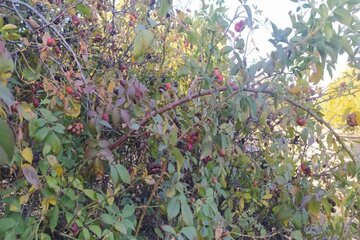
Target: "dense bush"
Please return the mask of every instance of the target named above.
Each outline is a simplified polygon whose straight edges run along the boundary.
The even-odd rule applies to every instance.
[[[330,0],[319,3],[312,1],[298,0],[298,10],[288,13],[293,26],[281,29],[271,22],[273,51],[267,58],[257,59],[252,33],[263,26],[259,10],[245,0],[239,1],[235,16],[227,16],[223,1],[205,2],[197,13],[172,8],[171,0],[124,1],[67,0],[37,1],[1,0],[0,8],[0,162],[2,166],[0,235],[7,239],[244,239],[250,238],[297,239],[348,239],[359,236],[359,157],[352,153],[351,148],[323,117],[321,104],[322,89],[317,87],[327,70],[331,75],[340,54],[348,54],[350,65],[359,69],[360,23],[356,13],[359,9],[358,0]]]

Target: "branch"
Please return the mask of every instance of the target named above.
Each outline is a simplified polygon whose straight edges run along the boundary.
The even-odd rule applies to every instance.
[[[151,118],[175,108],[196,98],[209,95],[216,93],[223,92],[229,89],[229,88],[236,92],[242,91],[256,93],[263,93],[271,95],[275,95],[273,91],[265,89],[256,89],[246,88],[242,89],[238,86],[234,86],[228,87],[229,86],[225,86],[217,88],[206,90],[201,91],[197,93],[192,93],[161,108],[156,111],[151,112],[148,117],[146,117],[138,124],[142,127],[146,125],[151,119]],[[286,101],[292,105],[297,107],[303,110],[313,117],[319,122],[327,127],[330,132],[332,133],[350,157],[352,161],[356,164],[356,158],[337,132],[322,118],[310,109],[305,107],[302,105],[287,97],[284,97],[285,101]],[[130,130],[126,133],[119,139],[114,143],[109,146],[109,150],[113,150],[118,147],[125,143],[125,141],[137,130]]]
[[[56,34],[62,43],[72,55],[79,69],[81,76],[81,77],[85,84],[87,82],[82,70],[82,67],[74,51],[73,50],[66,41],[63,35],[59,32],[57,28],[53,26],[52,25],[45,17],[34,8],[28,4],[24,2],[17,0],[5,0],[13,4],[17,4],[25,6],[27,8],[36,14],[44,23],[50,27],[52,31]]]

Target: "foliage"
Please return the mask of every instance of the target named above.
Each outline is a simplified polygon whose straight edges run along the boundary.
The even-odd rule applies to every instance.
[[[6,239],[171,239],[238,239],[253,237],[281,239],[324,238],[349,238],[359,236],[359,186],[358,182],[359,158],[350,151],[344,141],[322,117],[322,108],[313,98],[321,97],[313,89],[321,80],[325,71],[333,72],[339,54],[347,54],[353,67],[359,68],[360,24],[357,14],[358,0],[328,0],[317,4],[312,1],[299,0],[296,12],[289,13],[293,26],[281,29],[271,22],[273,50],[267,59],[252,60],[248,57],[257,49],[250,39],[251,34],[263,25],[259,11],[246,1],[240,1],[234,18],[227,17],[223,1],[214,4],[204,1],[201,9],[194,14],[173,8],[170,0],[120,1],[115,7],[112,1],[76,1],[70,0],[34,1],[5,0],[0,2],[0,114],[2,119],[0,123],[2,177],[0,233]]]
[[[334,127],[342,127],[347,126],[346,120],[348,115],[351,113],[360,111],[360,104],[359,100],[360,96],[359,91],[360,83],[359,85],[360,74],[358,69],[352,68],[344,72],[343,75],[330,84],[322,99],[322,106],[324,114],[324,119],[331,123]]]

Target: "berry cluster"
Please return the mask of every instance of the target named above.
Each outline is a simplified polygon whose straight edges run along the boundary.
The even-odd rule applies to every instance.
[[[149,174],[160,174],[162,172],[161,165],[162,164],[156,163],[150,163],[149,165],[148,163],[147,170]]]
[[[187,148],[190,152],[193,148],[194,144],[196,144],[196,143],[199,139],[199,132],[195,131],[197,132],[192,132],[189,134],[188,134],[186,138],[187,142]]]
[[[78,122],[79,123],[74,123],[69,125],[67,128],[68,131],[72,134],[77,136],[81,135],[84,131],[84,126],[83,124]]]
[[[202,161],[204,165],[207,165],[208,162],[211,161],[212,157],[210,156],[208,156],[200,160]]]

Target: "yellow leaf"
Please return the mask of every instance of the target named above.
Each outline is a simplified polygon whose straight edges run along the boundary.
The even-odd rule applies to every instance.
[[[263,200],[268,200],[272,198],[274,196],[270,193],[267,194],[262,197]]]
[[[70,103],[68,108],[66,108],[65,112],[67,116],[69,116],[75,118],[79,116],[81,112],[81,104],[77,102],[68,101],[70,102],[68,103]]]
[[[63,172],[63,169],[61,165],[59,163],[55,168],[56,174],[58,177],[62,176]]]
[[[42,215],[46,215],[47,212],[49,208],[49,202],[45,199],[43,199],[41,203],[42,212],[41,210],[42,214]]]
[[[46,201],[50,204],[55,206],[57,202],[57,201],[55,197],[56,196],[48,196],[50,197],[46,198]]]
[[[21,154],[24,159],[25,160],[31,164],[33,160],[33,154],[32,150],[28,147],[26,147],[26,148],[22,150]]]
[[[301,93],[302,89],[302,87],[301,87],[297,85],[298,86],[289,87],[288,90],[289,93],[295,95],[299,95]]]
[[[360,122],[360,112],[358,111],[355,112],[356,120],[356,121],[359,126]]]
[[[19,201],[21,205],[22,205],[26,203],[27,203],[28,199],[29,199],[29,195],[27,194],[25,195],[20,196],[20,197]]]
[[[114,192],[110,184],[108,184],[107,189],[107,194],[106,192],[107,200],[108,204],[111,205],[114,203],[114,195],[113,197]]]
[[[318,84],[323,77],[324,73],[324,68],[320,63],[316,63],[318,64],[315,64],[313,72],[310,77],[310,82],[315,83],[313,84]]]
[[[244,208],[244,202],[245,204],[244,199],[244,197],[241,197],[240,199],[239,206],[239,210],[242,212]]]
[[[261,202],[264,206],[269,207],[269,205],[265,200],[261,200]]]

